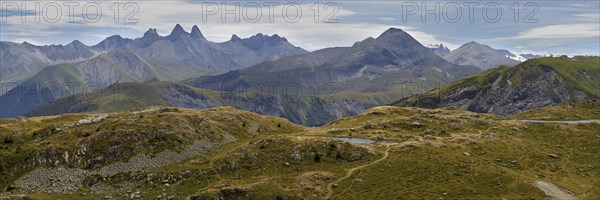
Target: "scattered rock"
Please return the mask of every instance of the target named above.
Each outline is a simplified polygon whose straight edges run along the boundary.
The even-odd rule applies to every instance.
[[[464,155],[467,156],[471,156],[471,153],[467,152],[463,152]]]
[[[427,135],[431,135],[434,134],[434,131],[430,129],[425,129],[427,130],[424,130],[423,134]]]
[[[332,185],[333,188],[337,188],[338,186],[339,185],[335,183],[333,184]]]
[[[337,133],[342,132],[345,130],[338,128],[334,128],[330,130],[329,129],[328,133]]]
[[[413,122],[412,125],[418,128],[423,127],[421,126],[425,125],[419,122]]]
[[[355,179],[354,182],[356,183],[360,183],[364,180],[360,179]]]
[[[560,156],[556,154],[549,154],[547,155],[551,158],[560,158]]]
[[[445,129],[440,131],[440,135],[447,135],[448,134],[446,130]]]

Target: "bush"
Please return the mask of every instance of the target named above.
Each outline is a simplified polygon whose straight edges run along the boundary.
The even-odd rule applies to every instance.
[[[320,162],[321,158],[319,154],[320,153],[315,153],[314,162],[316,163]]]
[[[7,164],[3,157],[0,157],[0,172],[4,171],[6,169],[7,165]]]
[[[13,136],[6,136],[3,142],[6,144],[12,144],[14,141],[15,140],[11,137]]]

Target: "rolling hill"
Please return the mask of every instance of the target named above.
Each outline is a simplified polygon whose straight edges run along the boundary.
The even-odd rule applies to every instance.
[[[8,198],[57,199],[150,199],[352,199],[393,199],[399,197],[409,198],[446,199],[543,199],[548,198],[571,199],[597,199],[600,194],[599,169],[600,123],[558,124],[521,122],[516,118],[474,113],[453,108],[427,109],[386,106],[372,108],[356,116],[333,121],[323,126],[311,128],[293,124],[281,118],[269,117],[227,107],[198,110],[162,107],[103,114],[71,114],[43,117],[0,119],[0,176],[1,196]],[[596,113],[600,107],[592,107],[579,114]]]

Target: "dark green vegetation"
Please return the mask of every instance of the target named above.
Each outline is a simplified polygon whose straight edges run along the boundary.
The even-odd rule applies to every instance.
[[[565,103],[577,103],[600,98],[600,57],[593,57],[579,56],[572,58],[564,57],[531,59],[514,67],[505,66],[478,73],[474,75],[451,83],[427,93],[406,98],[392,104],[395,105],[431,108],[454,106],[471,111],[506,115],[515,114],[530,109],[559,105]]]
[[[393,107],[378,107],[370,109],[357,116],[337,120],[317,128],[302,127],[279,118],[269,117],[225,107],[200,111],[178,108],[153,107],[147,110],[137,110],[106,115],[72,114],[50,117],[0,119],[1,156],[0,167],[2,176],[1,187],[7,189],[3,195],[23,195],[37,199],[96,199],[108,196],[117,199],[139,198],[240,199],[436,199],[500,199],[541,199],[553,197],[537,187],[535,182],[542,181],[555,185],[567,195],[581,199],[596,199],[600,197],[600,123],[576,124],[549,124],[525,123],[507,119],[522,119],[521,116],[505,117],[467,112],[455,108],[431,109]],[[328,137],[352,137],[382,141],[369,144],[356,144],[332,140]],[[598,111],[599,107],[582,104],[580,116],[591,116]],[[568,106],[545,108],[549,110],[574,110]],[[59,174],[67,180],[58,178],[52,174]],[[48,179],[58,183],[53,186]]]

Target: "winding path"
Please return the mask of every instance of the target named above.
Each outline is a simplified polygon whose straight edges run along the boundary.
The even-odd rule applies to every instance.
[[[373,165],[389,157],[389,150],[391,149],[389,144],[386,144],[386,150],[384,151],[384,155],[383,157],[372,162],[352,168],[350,168],[344,177],[341,177],[333,182],[328,184],[327,187],[328,194],[323,198],[325,199],[330,199],[333,194],[333,185],[338,183],[350,177],[355,171],[363,168],[369,166]]]

